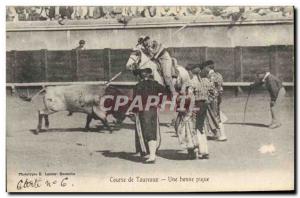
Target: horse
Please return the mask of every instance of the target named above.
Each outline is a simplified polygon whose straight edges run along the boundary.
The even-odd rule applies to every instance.
[[[162,75],[162,71],[158,62],[151,60],[142,50],[140,46],[133,48],[128,60],[126,64],[126,69],[129,70],[133,71],[133,73],[138,69],[151,68],[153,72],[153,78],[159,83],[164,86],[166,86]],[[173,62],[172,69],[176,75],[172,77],[174,78],[172,82],[174,86],[180,93],[184,94],[186,86],[188,85],[190,79],[188,71],[182,66],[181,65],[177,65],[177,60],[174,58],[172,58],[172,64]]]
[[[164,80],[163,79],[160,73],[158,64],[153,61],[145,54],[143,52],[140,48],[136,47],[137,48],[133,48],[128,60],[126,64],[126,69],[132,71],[134,74],[137,69],[142,69],[149,68],[152,70],[153,74],[153,79],[155,80],[162,85],[165,86]]]

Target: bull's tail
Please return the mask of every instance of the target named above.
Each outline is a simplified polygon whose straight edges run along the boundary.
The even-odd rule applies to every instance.
[[[30,102],[33,100],[39,95],[46,90],[46,87],[44,87],[35,94],[30,97],[27,95],[28,96],[23,95],[19,95],[20,98],[25,101]]]

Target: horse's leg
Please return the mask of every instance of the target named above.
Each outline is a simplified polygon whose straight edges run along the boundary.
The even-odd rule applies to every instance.
[[[92,119],[92,115],[91,114],[87,114],[86,123],[85,127],[85,131],[89,131],[90,127],[89,126]]]

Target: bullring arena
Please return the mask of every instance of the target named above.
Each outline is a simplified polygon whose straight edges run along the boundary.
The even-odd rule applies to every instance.
[[[154,191],[219,191],[236,191],[237,185],[239,190],[256,191],[278,189],[294,189],[294,150],[295,146],[294,103],[294,65],[293,18],[280,18],[261,20],[246,19],[244,23],[228,28],[230,21],[213,19],[207,27],[201,19],[177,32],[186,23],[183,19],[177,20],[176,25],[164,18],[161,23],[157,18],[151,24],[142,19],[132,19],[126,27],[111,20],[110,24],[89,19],[82,21],[66,20],[64,25],[58,25],[56,21],[44,21],[46,28],[41,21],[7,22],[7,84],[6,107],[6,151],[7,185],[8,191],[90,191],[94,192],[129,191],[133,192]],[[156,164],[144,164],[143,159],[135,154],[135,123],[127,117],[120,125],[114,124],[112,118],[108,117],[109,124],[113,130],[111,134],[99,120],[93,120],[89,131],[84,130],[86,114],[76,113],[69,117],[67,110],[49,116],[50,126],[48,130],[42,129],[38,135],[34,133],[38,123],[38,111],[43,105],[43,92],[30,102],[22,100],[19,96],[33,96],[48,83],[55,86],[62,84],[84,84],[108,81],[124,67],[138,36],[146,33],[158,38],[168,46],[172,56],[176,57],[179,64],[185,66],[189,63],[196,63],[212,58],[216,64],[216,68],[224,77],[224,93],[221,108],[227,119],[224,124],[228,141],[220,142],[212,139],[208,141],[210,157],[208,160],[189,160],[185,149],[181,148],[174,127],[169,123],[177,114],[168,112],[159,113],[161,136],[161,145],[157,153]],[[249,86],[256,69],[267,68],[282,80],[287,92],[281,106],[282,127],[270,130],[267,125],[271,120],[269,95],[263,87],[252,92],[248,99],[245,120],[244,115]],[[118,89],[131,89],[136,80],[128,70],[114,81]],[[89,47],[86,51],[78,52],[71,49],[81,39],[86,40]],[[274,38],[266,41],[261,38],[253,40],[258,33],[267,32],[274,34]],[[190,32],[197,36],[189,39]],[[151,31],[153,24],[157,27]],[[25,180],[30,181],[27,186]]]

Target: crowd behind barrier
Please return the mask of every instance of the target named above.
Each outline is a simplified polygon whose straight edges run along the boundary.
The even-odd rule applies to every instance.
[[[244,20],[251,16],[259,17],[260,16],[271,15],[280,18],[291,17],[293,14],[293,8],[291,7],[274,6],[256,7],[248,7],[212,6],[203,6],[199,7],[193,6],[189,6],[185,7],[181,6],[164,7],[146,6],[72,6],[34,6],[30,7],[20,6],[6,6],[6,21],[11,21],[15,22],[20,21],[48,21],[57,20],[57,21],[70,20],[105,19],[115,19],[119,22],[124,23],[133,18],[169,17],[174,17],[175,20],[185,16],[212,16],[235,21],[240,20]]]

